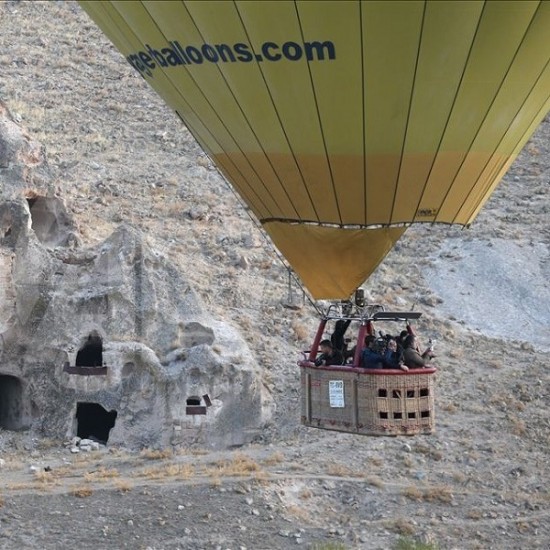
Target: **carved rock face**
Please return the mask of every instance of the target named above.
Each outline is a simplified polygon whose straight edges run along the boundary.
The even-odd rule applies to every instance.
[[[244,340],[233,327],[210,316],[195,291],[172,264],[149,248],[137,228],[122,225],[97,247],[81,249],[76,226],[62,199],[31,186],[33,169],[46,163],[34,146],[0,104],[0,177],[3,184],[0,200],[0,376],[4,377],[4,408],[0,408],[0,428],[17,429],[33,428],[47,436],[68,437],[96,427],[102,438],[109,432],[108,441],[132,447],[199,444],[214,447],[239,445],[249,441],[269,416],[269,403],[261,379],[261,372]],[[103,410],[114,426],[100,426],[85,412]],[[65,367],[80,364],[91,371],[85,375],[73,374]],[[186,407],[189,396],[199,396],[199,409]],[[93,353],[85,346],[91,342],[95,345]]]
[[[2,194],[5,199],[20,195],[23,190],[27,188],[44,189],[50,178],[44,149],[41,144],[31,138],[14,120],[4,103],[0,101],[0,181],[2,185]]]

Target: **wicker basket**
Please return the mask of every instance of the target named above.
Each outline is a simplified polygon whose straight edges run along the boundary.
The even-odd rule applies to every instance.
[[[398,370],[368,370],[349,367],[319,367],[301,366],[302,401],[301,424],[312,427],[369,435],[408,435],[433,433],[434,428],[434,390],[435,368],[416,369],[405,372]]]

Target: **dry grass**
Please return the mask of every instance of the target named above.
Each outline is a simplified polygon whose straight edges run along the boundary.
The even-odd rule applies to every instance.
[[[339,463],[334,463],[329,465],[326,471],[328,475],[339,477],[364,477],[364,471],[357,470],[353,470],[347,466]]]
[[[385,460],[383,458],[379,457],[373,457],[369,459],[369,466],[375,466],[379,467],[383,465],[385,462]]]
[[[5,461],[3,468],[4,471],[14,471],[19,470],[25,468],[25,464],[21,458],[17,457],[12,457],[14,458],[6,458]]]
[[[440,450],[434,449],[424,445],[418,444],[413,448],[414,452],[427,456],[433,459],[438,461],[443,458],[443,454]]]
[[[403,535],[397,542],[397,544],[393,548],[396,550],[438,550],[438,545],[428,542],[427,543],[421,542],[412,538],[408,535]],[[477,547],[472,547],[475,548],[477,549]]]
[[[196,473],[193,465],[189,464],[165,464],[167,465],[158,466],[144,469],[137,473],[138,477],[143,477],[149,479],[159,479],[170,478],[189,479],[196,475]]]
[[[189,464],[184,464],[180,466],[180,470],[178,476],[179,477],[183,479],[189,479],[195,476],[195,469],[193,465]]]
[[[140,457],[145,458],[151,460],[157,460],[168,459],[173,457],[173,451],[170,449],[155,450],[151,449],[145,449],[140,453]]]
[[[504,393],[499,393],[491,396],[489,400],[489,404],[499,406],[505,409],[511,409],[521,411],[525,410],[525,404],[522,402],[516,399],[513,395]]]
[[[453,498],[452,492],[450,488],[445,486],[437,486],[429,489],[425,491],[423,498],[427,501],[432,502],[439,501],[437,502],[448,503],[452,502]]]
[[[40,440],[36,442],[36,448],[39,450],[48,450],[61,447],[62,446],[62,442],[49,438],[45,438]]]
[[[86,482],[90,482],[97,481],[103,479],[108,479],[116,477],[120,475],[118,470],[114,469],[100,468],[99,470],[91,472],[84,473],[84,478]]]
[[[110,454],[115,457],[118,458],[127,458],[130,456],[127,451],[127,450],[119,448],[110,448]]]
[[[517,436],[525,436],[527,432],[527,428],[524,422],[518,418],[516,417],[512,417],[509,419],[511,426],[511,433]]]
[[[115,490],[116,488],[119,492],[124,493],[131,491],[134,487],[132,483],[127,480],[116,480],[114,484]]]
[[[35,489],[36,485],[32,483],[26,482],[21,482],[17,483],[11,483],[7,484],[6,489],[16,491],[21,490],[26,490]]]
[[[287,513],[298,519],[302,521],[307,522],[310,520],[309,514],[306,508],[295,505],[292,505],[287,507]]]
[[[39,487],[42,489],[51,487],[55,485],[60,485],[57,477],[51,472],[42,471],[38,471],[34,473],[35,480],[39,483]]]
[[[311,335],[307,327],[306,327],[301,323],[297,320],[293,320],[291,324],[292,332],[293,330],[293,335],[295,340],[300,342],[304,342],[308,341],[311,337]]]
[[[394,531],[401,535],[405,535],[408,536],[413,535],[416,531],[414,524],[410,520],[402,518],[397,518],[393,523],[391,527]]]
[[[381,489],[385,487],[384,483],[379,477],[375,476],[369,476],[365,479],[368,484]]]
[[[268,457],[263,460],[263,464],[267,466],[272,466],[283,463],[284,462],[285,456],[282,452],[278,451],[272,454]]]
[[[537,156],[541,155],[540,154],[540,150],[535,144],[531,143],[526,146],[526,150],[528,151],[530,155]]]
[[[458,483],[463,483],[467,480],[467,476],[462,472],[460,471],[455,471],[457,472],[453,472],[452,477],[453,480]]]
[[[421,490],[414,486],[409,486],[403,490],[403,495],[412,500],[432,502],[450,503],[453,499],[453,495],[451,489],[445,486],[441,486],[433,487]]]
[[[181,466],[177,464],[168,464],[162,466],[147,468],[136,474],[140,477],[144,477],[150,479],[159,479],[178,476],[181,470]]]
[[[447,412],[453,413],[457,411],[458,409],[458,407],[453,403],[449,402],[441,406],[441,409]]]
[[[404,489],[402,493],[404,496],[412,500],[418,500],[418,501],[422,500],[423,496],[423,494],[417,487],[413,486],[409,486]]]
[[[226,460],[218,461],[213,468],[207,469],[206,473],[212,477],[221,476],[245,476],[253,473],[257,474],[262,471],[261,466],[248,456],[243,453],[236,453],[231,460]]]
[[[534,528],[529,522],[525,521],[517,521],[516,524],[516,528],[520,534],[525,534],[530,531],[534,530]]]
[[[466,514],[468,518],[474,520],[478,520],[482,518],[482,513],[480,509],[478,508],[472,508]]]
[[[300,499],[305,500],[310,499],[313,495],[313,493],[309,488],[305,487],[299,492],[299,494],[298,495]]]
[[[80,486],[73,488],[70,493],[74,496],[80,498],[86,498],[92,495],[93,494],[93,490],[88,486]]]
[[[266,486],[270,480],[270,473],[263,470],[259,470],[261,471],[253,472],[252,476],[256,483],[260,486]]]
[[[210,480],[210,486],[214,488],[222,486],[221,485],[221,477],[220,477],[217,475],[213,475],[211,479]]]
[[[94,462],[97,464],[97,457],[91,453],[81,454],[83,453],[74,455],[74,462],[78,464],[79,465],[85,465]]]

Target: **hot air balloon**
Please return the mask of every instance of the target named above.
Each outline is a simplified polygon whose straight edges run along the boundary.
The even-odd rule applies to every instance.
[[[411,223],[469,225],[550,107],[550,2],[540,1],[244,1],[80,1],[81,5],[132,65],[174,110],[249,207],[315,299],[347,299],[372,272]],[[366,326],[381,312],[355,307],[355,318],[361,320],[360,343]],[[346,422],[357,431],[361,421],[356,410],[350,418],[334,414],[335,429],[346,429]],[[345,400],[359,402],[356,377]],[[380,387],[376,384],[369,395],[376,401]],[[311,421],[311,398],[305,416]],[[394,391],[401,395],[409,390],[401,386]]]

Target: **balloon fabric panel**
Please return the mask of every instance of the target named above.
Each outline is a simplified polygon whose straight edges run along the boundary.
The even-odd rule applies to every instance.
[[[410,223],[471,223],[506,170],[548,110],[550,91],[550,2],[524,1],[391,1],[278,1],[193,2],[133,1],[80,2],[125,57],[174,110],[250,208],[316,298],[346,298],[371,273]],[[326,269],[311,269],[319,261]]]

